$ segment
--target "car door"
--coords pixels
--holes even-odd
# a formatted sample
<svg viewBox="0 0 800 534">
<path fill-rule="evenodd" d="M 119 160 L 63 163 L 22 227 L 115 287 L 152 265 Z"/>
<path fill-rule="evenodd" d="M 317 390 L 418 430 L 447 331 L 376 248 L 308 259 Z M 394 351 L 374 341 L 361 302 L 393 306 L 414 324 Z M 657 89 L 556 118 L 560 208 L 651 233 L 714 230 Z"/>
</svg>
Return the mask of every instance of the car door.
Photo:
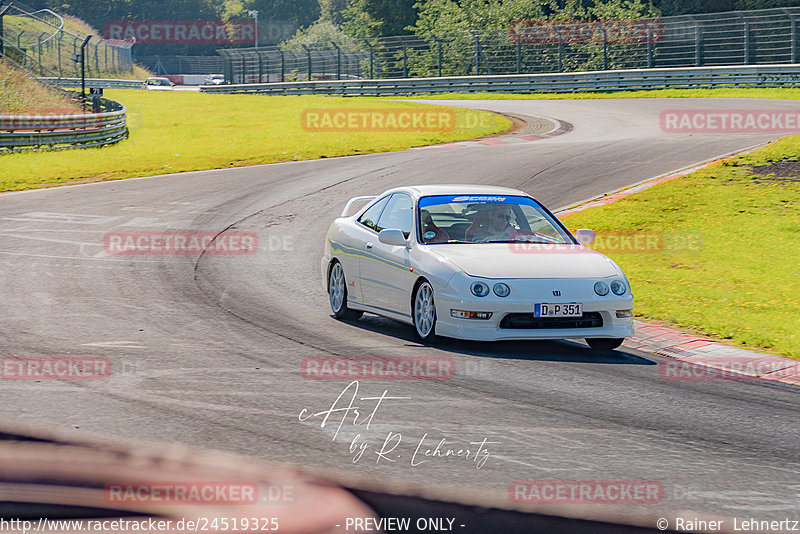
<svg viewBox="0 0 800 534">
<path fill-rule="evenodd" d="M 366 301 L 371 305 L 387 310 L 408 315 L 410 314 L 410 291 L 416 277 L 410 270 L 410 250 L 406 247 L 381 244 L 376 233 L 373 241 L 367 243 L 360 270 L 362 289 Z M 413 201 L 410 195 L 403 193 L 393 193 L 378 220 L 376 232 L 385 229 L 400 229 L 406 236 L 413 235 Z"/>
<path fill-rule="evenodd" d="M 361 270 L 364 257 L 370 250 L 367 245 L 377 241 L 378 230 L 378 220 L 392 195 L 387 195 L 373 202 L 358 218 L 355 224 L 344 231 L 345 236 L 339 245 L 340 249 L 337 254 L 344 268 L 349 298 L 368 305 L 373 305 L 365 297 L 362 286 L 361 275 Z"/>
</svg>

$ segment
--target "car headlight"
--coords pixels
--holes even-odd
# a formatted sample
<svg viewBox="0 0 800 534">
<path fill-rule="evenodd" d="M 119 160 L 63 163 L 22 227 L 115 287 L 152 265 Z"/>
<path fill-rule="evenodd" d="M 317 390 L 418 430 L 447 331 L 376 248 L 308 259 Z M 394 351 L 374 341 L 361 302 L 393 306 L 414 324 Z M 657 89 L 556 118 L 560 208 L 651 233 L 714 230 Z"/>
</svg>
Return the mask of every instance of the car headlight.
<svg viewBox="0 0 800 534">
<path fill-rule="evenodd" d="M 504 283 L 496 283 L 493 287 L 493 292 L 499 297 L 507 297 L 510 293 L 510 289 L 508 285 Z"/>
<path fill-rule="evenodd" d="M 475 296 L 480 297 L 486 297 L 489 293 L 489 287 L 486 283 L 482 282 L 474 282 L 471 286 L 471 291 Z"/>
<path fill-rule="evenodd" d="M 609 288 L 607 284 L 603 282 L 598 282 L 594 284 L 594 290 L 596 294 L 600 296 L 604 296 L 608 294 L 609 292 Z"/>
<path fill-rule="evenodd" d="M 616 295 L 620 296 L 625 294 L 627 290 L 626 286 L 623 282 L 618 280 L 614 280 L 610 285 L 611 291 Z"/>
</svg>

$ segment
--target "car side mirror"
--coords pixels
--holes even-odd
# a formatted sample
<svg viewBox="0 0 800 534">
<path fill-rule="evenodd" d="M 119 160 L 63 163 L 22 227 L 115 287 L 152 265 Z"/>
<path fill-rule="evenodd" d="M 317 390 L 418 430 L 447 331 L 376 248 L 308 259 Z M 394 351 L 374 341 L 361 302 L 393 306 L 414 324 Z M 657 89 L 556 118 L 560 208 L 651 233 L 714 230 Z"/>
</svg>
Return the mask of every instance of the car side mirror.
<svg viewBox="0 0 800 534">
<path fill-rule="evenodd" d="M 397 246 L 401 246 L 408 247 L 408 242 L 404 235 L 402 231 L 398 229 L 384 229 L 380 231 L 378 238 L 380 242 L 388 245 Z"/>
<path fill-rule="evenodd" d="M 576 233 L 576 237 L 580 244 L 587 246 L 594 242 L 596 238 L 595 232 L 590 229 L 578 229 Z"/>
</svg>

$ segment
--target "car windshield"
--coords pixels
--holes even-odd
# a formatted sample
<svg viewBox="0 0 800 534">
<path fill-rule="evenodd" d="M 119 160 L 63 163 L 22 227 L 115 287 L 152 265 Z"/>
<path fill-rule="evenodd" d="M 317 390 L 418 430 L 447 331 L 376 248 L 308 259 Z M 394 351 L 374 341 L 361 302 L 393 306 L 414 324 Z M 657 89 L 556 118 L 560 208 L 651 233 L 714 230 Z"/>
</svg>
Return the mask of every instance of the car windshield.
<svg viewBox="0 0 800 534">
<path fill-rule="evenodd" d="M 460 243 L 497 243 L 521 241 L 548 244 L 576 244 L 566 229 L 535 200 L 526 196 L 478 195 L 440 195 L 420 198 L 418 205 L 419 242 L 425 244 Z"/>
</svg>

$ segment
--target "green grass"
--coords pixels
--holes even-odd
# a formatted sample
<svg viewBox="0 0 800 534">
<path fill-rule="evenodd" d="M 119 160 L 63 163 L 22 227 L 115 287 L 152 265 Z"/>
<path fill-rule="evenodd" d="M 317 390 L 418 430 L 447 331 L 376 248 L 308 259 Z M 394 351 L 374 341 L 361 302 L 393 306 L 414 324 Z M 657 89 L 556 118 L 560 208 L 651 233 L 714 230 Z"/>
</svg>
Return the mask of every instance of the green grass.
<svg viewBox="0 0 800 534">
<path fill-rule="evenodd" d="M 499 100 L 512 100 L 523 99 L 542 100 L 565 99 L 603 99 L 626 98 L 751 98 L 774 99 L 800 99 L 800 88 L 720 88 L 718 89 L 673 89 L 588 93 L 548 93 L 538 94 L 516 93 L 451 93 L 436 95 L 419 95 L 406 97 L 416 99 L 471 100 L 482 100 L 486 99 Z"/>
<path fill-rule="evenodd" d="M 106 96 L 127 105 L 131 138 L 106 148 L 0 155 L 0 191 L 18 190 L 63 183 L 116 179 L 179 172 L 401 150 L 413 147 L 474 138 L 510 129 L 512 123 L 504 117 L 483 111 L 461 110 L 456 112 L 456 128 L 450 131 L 430 132 L 381 132 L 365 131 L 343 132 L 314 132 L 304 130 L 301 121 L 302 111 L 309 109 L 452 109 L 404 102 L 389 102 L 385 100 L 313 96 L 218 95 L 184 91 L 156 92 L 137 90 L 108 90 Z"/>
<path fill-rule="evenodd" d="M 777 141 L 750 154 L 727 160 L 603 206 L 590 208 L 564 218 L 570 228 L 586 227 L 595 229 L 601 237 L 604 232 L 663 232 L 666 247 L 659 253 L 610 253 L 629 277 L 636 300 L 636 315 L 641 318 L 661 320 L 739 345 L 800 359 L 800 188 L 800 182 L 770 180 L 755 176 L 745 165 L 757 165 L 785 159 L 797 160 L 800 153 L 800 136 L 792 136 Z"/>
<path fill-rule="evenodd" d="M 4 61 L 0 61 L 0 114 L 75 114 L 83 112 L 81 107 L 69 99 L 65 94 L 45 85 L 38 83 L 21 70 Z"/>
</svg>

